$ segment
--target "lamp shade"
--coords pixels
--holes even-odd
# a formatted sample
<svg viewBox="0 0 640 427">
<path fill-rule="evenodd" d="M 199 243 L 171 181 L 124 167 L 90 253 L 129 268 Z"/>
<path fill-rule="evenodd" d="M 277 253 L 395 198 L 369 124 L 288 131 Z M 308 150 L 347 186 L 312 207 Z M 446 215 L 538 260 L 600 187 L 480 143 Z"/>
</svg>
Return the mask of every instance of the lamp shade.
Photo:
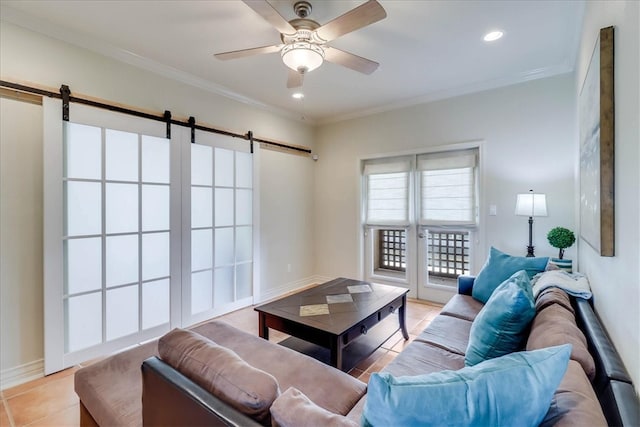
<svg viewBox="0 0 640 427">
<path fill-rule="evenodd" d="M 542 216 L 547 216 L 546 195 L 544 194 L 535 194 L 532 189 L 529 193 L 522 194 L 518 194 L 517 197 L 515 213 L 517 215 L 533 217 Z"/>
<path fill-rule="evenodd" d="M 295 42 L 284 46 L 281 51 L 281 57 L 286 66 L 296 71 L 306 73 L 318 68 L 323 62 L 324 58 L 324 51 L 321 46 L 307 42 Z"/>
</svg>

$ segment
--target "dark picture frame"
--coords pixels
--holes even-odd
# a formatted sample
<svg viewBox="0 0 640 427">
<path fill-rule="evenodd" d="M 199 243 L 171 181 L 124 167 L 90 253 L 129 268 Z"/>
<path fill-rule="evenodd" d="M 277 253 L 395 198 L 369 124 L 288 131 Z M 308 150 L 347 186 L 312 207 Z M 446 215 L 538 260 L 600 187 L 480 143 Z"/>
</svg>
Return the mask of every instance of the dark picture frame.
<svg viewBox="0 0 640 427">
<path fill-rule="evenodd" d="M 608 27 L 600 30 L 580 94 L 579 99 L 580 165 L 580 237 L 602 256 L 615 256 L 614 189 L 614 57 L 614 27 Z"/>
</svg>

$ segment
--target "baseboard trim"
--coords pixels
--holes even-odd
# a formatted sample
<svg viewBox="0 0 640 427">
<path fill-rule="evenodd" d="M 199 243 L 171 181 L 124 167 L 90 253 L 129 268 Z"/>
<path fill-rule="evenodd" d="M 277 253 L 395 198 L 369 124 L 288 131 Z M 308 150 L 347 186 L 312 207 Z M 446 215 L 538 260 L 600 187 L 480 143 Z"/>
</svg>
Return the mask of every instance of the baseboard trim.
<svg viewBox="0 0 640 427">
<path fill-rule="evenodd" d="M 40 359 L 28 363 L 0 371 L 0 390 L 4 390 L 36 379 L 44 377 L 44 359 Z"/>
<path fill-rule="evenodd" d="M 314 275 L 305 278 L 283 284 L 283 285 L 260 294 L 255 300 L 255 304 L 259 304 L 282 296 L 286 294 L 300 289 L 314 284 L 323 283 L 331 279 L 324 276 Z"/>
</svg>

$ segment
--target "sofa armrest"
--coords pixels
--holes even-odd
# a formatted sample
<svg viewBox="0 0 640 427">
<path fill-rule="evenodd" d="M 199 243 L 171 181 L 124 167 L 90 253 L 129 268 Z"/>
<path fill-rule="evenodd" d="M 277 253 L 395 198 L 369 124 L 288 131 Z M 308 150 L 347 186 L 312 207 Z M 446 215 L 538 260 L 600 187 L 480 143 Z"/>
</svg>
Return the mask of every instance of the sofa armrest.
<svg viewBox="0 0 640 427">
<path fill-rule="evenodd" d="M 594 382 L 596 393 L 600 394 L 610 379 L 629 383 L 633 383 L 622 361 L 608 335 L 592 307 L 589 301 L 579 298 L 574 298 L 577 325 L 582 329 L 588 342 L 589 350 L 593 357 L 596 364 L 596 378 Z"/>
<path fill-rule="evenodd" d="M 179 426 L 192 425 L 257 427 L 261 425 L 252 419 L 237 411 L 208 392 L 191 380 L 155 356 L 145 360 L 141 366 L 143 387 L 142 394 L 142 414 L 143 426 Z"/>
<path fill-rule="evenodd" d="M 458 293 L 460 294 L 472 296 L 472 290 L 475 279 L 475 276 L 460 275 L 458 278 Z"/>
<path fill-rule="evenodd" d="M 584 333 L 588 343 L 589 349 L 596 365 L 596 377 L 593 382 L 593 386 L 609 425 L 632 426 L 640 425 L 640 403 L 631 380 L 618 353 L 589 301 L 581 298 L 572 298 L 576 313 L 576 319 L 579 327 Z"/>
<path fill-rule="evenodd" d="M 640 426 L 640 404 L 633 385 L 626 382 L 611 380 L 600 398 L 601 406 L 609 425 L 624 426 Z"/>
</svg>

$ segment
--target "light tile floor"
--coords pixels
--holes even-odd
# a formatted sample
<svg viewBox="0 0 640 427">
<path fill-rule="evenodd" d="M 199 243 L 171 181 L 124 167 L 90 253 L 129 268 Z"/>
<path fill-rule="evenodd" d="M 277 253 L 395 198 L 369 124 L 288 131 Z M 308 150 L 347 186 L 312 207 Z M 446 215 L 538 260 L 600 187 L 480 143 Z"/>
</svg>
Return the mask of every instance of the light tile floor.
<svg viewBox="0 0 640 427">
<path fill-rule="evenodd" d="M 37 426 L 79 426 L 79 402 L 73 388 L 73 374 L 80 368 L 97 361 L 93 360 L 65 370 L 0 392 L 0 427 Z M 407 327 L 410 337 L 408 341 L 404 340 L 398 331 L 378 349 L 349 372 L 353 376 L 367 383 L 371 373 L 379 371 L 397 356 L 402 349 L 418 335 L 441 310 L 441 305 L 410 300 L 407 307 Z M 257 314 L 251 306 L 220 317 L 225 321 L 252 334 L 258 335 Z M 270 331 L 270 341 L 278 342 L 288 336 L 276 331 Z M 389 316 L 388 321 L 395 316 Z"/>
</svg>

